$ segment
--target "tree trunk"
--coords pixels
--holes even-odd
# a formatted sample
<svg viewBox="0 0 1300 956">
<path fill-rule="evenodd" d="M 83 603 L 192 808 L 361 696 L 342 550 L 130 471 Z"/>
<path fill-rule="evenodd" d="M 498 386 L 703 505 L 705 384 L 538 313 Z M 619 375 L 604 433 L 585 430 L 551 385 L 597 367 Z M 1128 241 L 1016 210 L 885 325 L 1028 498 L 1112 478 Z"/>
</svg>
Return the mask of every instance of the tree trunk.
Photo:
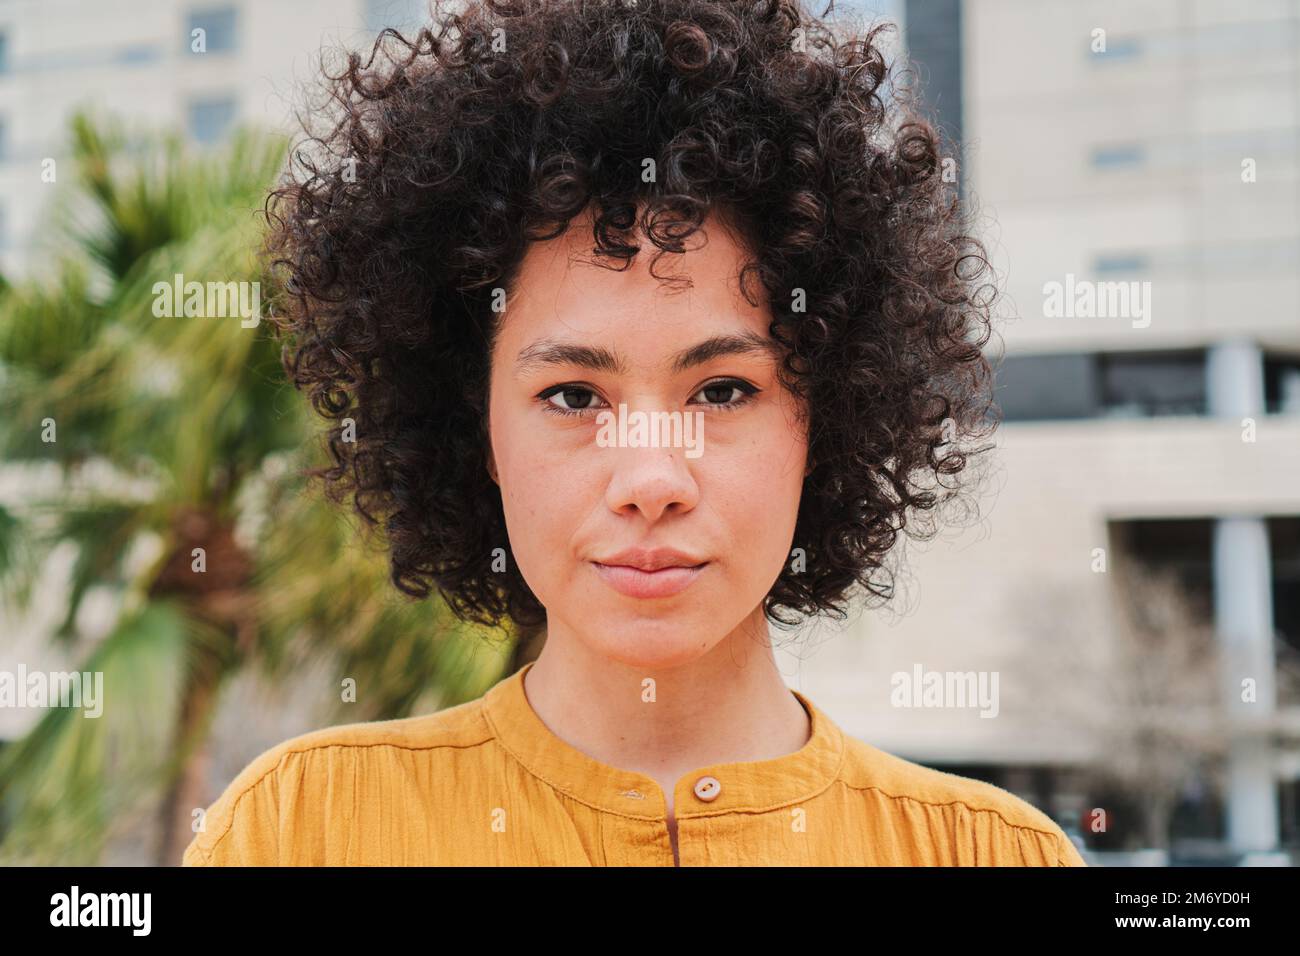
<svg viewBox="0 0 1300 956">
<path fill-rule="evenodd" d="M 175 728 L 166 765 L 170 782 L 159 809 L 160 838 L 155 862 L 161 866 L 178 865 L 184 849 L 194 837 L 195 810 L 206 807 L 209 726 L 216 709 L 222 678 L 250 652 L 256 639 L 256 622 L 252 614 L 248 584 L 253 563 L 235 541 L 232 524 L 211 511 L 190 508 L 180 510 L 173 518 L 173 548 L 150 588 L 150 596 L 179 598 L 190 617 L 212 629 L 211 639 L 191 642 Z M 197 546 L 204 549 L 205 569 L 201 574 L 192 569 L 192 552 Z"/>
<path fill-rule="evenodd" d="M 179 865 L 184 850 L 194 836 L 196 823 L 193 810 L 206 808 L 207 773 L 210 762 L 208 727 L 216 706 L 221 673 L 218 661 L 204 654 L 186 679 L 168 765 L 173 770 L 172 781 L 161 803 L 159 819 L 161 837 L 156 858 L 157 866 Z"/>
</svg>

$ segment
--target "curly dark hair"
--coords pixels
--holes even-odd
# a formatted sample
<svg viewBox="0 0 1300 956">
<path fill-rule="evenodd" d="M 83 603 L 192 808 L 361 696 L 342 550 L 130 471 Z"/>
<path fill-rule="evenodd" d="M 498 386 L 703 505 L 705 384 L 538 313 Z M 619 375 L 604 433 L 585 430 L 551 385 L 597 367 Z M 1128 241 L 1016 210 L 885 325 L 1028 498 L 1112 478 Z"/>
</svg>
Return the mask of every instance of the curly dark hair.
<svg viewBox="0 0 1300 956">
<path fill-rule="evenodd" d="M 971 213 L 942 174 L 941 140 L 882 53 L 882 26 L 842 32 L 793 0 L 473 0 L 458 13 L 434 4 L 431 23 L 410 38 L 388 29 L 365 59 L 351 52 L 336 70 L 325 67 L 324 132 L 310 124 L 268 206 L 268 256 L 285 290 L 269 318 L 284 336 L 283 362 L 293 382 L 328 420 L 331 466 L 315 470 L 335 504 L 353 492 L 353 506 L 372 528 L 382 522 L 395 588 L 417 599 L 436 589 L 459 618 L 491 626 L 543 623 L 546 612 L 510 559 L 505 574 L 492 571 L 493 549 L 509 547 L 499 487 L 489 478 L 486 401 L 494 321 L 492 290 L 509 287 L 530 241 L 556 237 L 583 211 L 592 211 L 595 252 L 630 263 L 644 234 L 662 254 L 679 251 L 712 210 L 740 227 L 752 253 L 741 279 L 756 275 L 773 309 L 770 333 L 787 354 L 777 375 L 808 409 L 809 462 L 793 542 L 805 561 L 788 563 L 763 602 L 768 620 L 785 627 L 826 611 L 841 618 L 858 589 L 887 600 L 894 589 L 884 559 L 903 529 L 915 537 L 935 533 L 922 518 L 960 489 L 943 481 L 967 467 L 966 440 L 996 426 L 986 343 L 993 295 L 984 248 L 971 234 Z M 654 159 L 654 181 L 642 181 L 645 159 Z M 344 418 L 355 422 L 355 440 L 343 440 Z"/>
</svg>

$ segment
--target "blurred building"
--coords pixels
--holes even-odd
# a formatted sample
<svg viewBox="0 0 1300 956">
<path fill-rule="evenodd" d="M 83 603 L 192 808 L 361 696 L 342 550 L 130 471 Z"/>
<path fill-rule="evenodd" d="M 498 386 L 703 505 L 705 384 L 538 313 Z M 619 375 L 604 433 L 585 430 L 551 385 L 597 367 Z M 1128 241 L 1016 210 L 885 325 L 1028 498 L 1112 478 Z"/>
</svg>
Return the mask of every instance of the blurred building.
<svg viewBox="0 0 1300 956">
<path fill-rule="evenodd" d="M 27 269 L 50 195 L 58 184 L 42 181 L 42 161 L 64 155 L 68 116 L 81 105 L 143 125 L 184 129 L 196 143 L 215 143 L 238 122 L 253 122 L 288 129 L 299 94 L 319 60 L 322 45 L 347 44 L 361 48 L 383 27 L 408 27 L 425 19 L 425 0 L 29 0 L 0 1 L 0 268 L 7 274 Z"/>
<path fill-rule="evenodd" d="M 964 150 L 958 155 L 963 191 L 981 207 L 992 258 L 1006 293 L 992 353 L 1005 354 L 997 381 L 1004 422 L 977 525 L 907 549 L 907 614 L 891 622 L 872 614 L 854 623 L 855 640 L 829 639 L 798 665 L 799 683 L 864 739 L 935 766 L 992 780 L 1031 799 L 1092 848 L 1133 846 L 1142 790 L 1126 795 L 1102 782 L 1125 721 L 1148 727 L 1150 708 L 1165 706 L 1174 723 L 1197 716 L 1172 684 L 1205 678 L 1183 661 L 1160 681 L 1163 650 L 1137 647 L 1120 614 L 1135 585 L 1134 562 L 1177 574 L 1193 615 L 1210 624 L 1223 659 L 1199 700 L 1232 716 L 1219 722 L 1227 749 L 1170 796 L 1173 859 L 1232 859 L 1297 843 L 1300 705 L 1293 677 L 1300 625 L 1300 5 L 1293 1 L 1103 2 L 1099 0 L 907 0 L 905 38 L 940 125 Z M 972 708 L 902 709 L 891 705 L 889 677 L 920 665 L 928 671 L 1001 671 L 998 719 L 983 719 Z M 1132 694 L 1134 662 L 1151 666 L 1156 685 Z M 1112 810 L 1105 833 L 1092 833 L 1096 807 Z M 1098 697 L 1098 679 L 1118 693 Z"/>
</svg>

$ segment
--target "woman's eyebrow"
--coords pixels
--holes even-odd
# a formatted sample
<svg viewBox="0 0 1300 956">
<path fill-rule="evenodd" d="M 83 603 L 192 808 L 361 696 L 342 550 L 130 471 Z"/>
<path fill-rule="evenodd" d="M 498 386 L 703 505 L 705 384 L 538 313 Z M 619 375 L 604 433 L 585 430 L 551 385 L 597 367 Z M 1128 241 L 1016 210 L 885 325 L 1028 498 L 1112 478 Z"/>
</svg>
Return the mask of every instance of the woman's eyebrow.
<svg viewBox="0 0 1300 956">
<path fill-rule="evenodd" d="M 521 350 L 516 360 L 516 372 L 521 373 L 540 367 L 552 365 L 570 365 L 613 374 L 625 374 L 628 365 L 617 353 L 603 347 L 569 343 L 548 339 L 541 339 Z M 671 370 L 674 374 L 723 356 L 760 353 L 779 361 L 780 349 L 779 343 L 753 332 L 747 331 L 715 335 L 676 353 L 671 360 Z"/>
</svg>

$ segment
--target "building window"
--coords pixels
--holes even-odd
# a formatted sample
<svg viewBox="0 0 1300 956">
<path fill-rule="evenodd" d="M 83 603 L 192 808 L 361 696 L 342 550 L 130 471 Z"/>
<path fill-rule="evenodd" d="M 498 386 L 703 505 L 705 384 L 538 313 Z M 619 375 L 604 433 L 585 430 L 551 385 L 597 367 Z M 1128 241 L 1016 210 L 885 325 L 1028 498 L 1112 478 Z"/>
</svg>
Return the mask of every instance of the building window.
<svg viewBox="0 0 1300 956">
<path fill-rule="evenodd" d="M 964 114 L 962 19 L 963 7 L 961 0 L 904 0 L 903 15 L 907 56 L 918 67 L 924 106 L 940 133 L 942 157 L 957 160 L 957 187 L 959 194 L 965 191 L 964 175 L 965 165 L 958 152 L 964 142 Z"/>
<path fill-rule="evenodd" d="M 1005 421 L 1063 420 L 1095 417 L 1099 403 L 1093 356 L 1085 353 L 1074 354 L 1010 356 L 1005 357 L 997 370 L 995 396 Z"/>
<path fill-rule="evenodd" d="M 1181 350 L 1169 352 L 1111 353 L 1081 353 L 1005 356 L 996 370 L 996 402 L 1004 421 L 1042 421 L 1108 418 L 1132 418 L 1207 414 L 1205 350 Z"/>
<path fill-rule="evenodd" d="M 1182 596 L 1188 603 L 1191 614 L 1199 621 L 1210 621 L 1213 617 L 1213 520 L 1205 517 L 1183 518 L 1144 518 L 1110 522 L 1108 527 L 1117 562 L 1136 564 L 1153 571 L 1172 573 L 1181 586 Z"/>
<path fill-rule="evenodd" d="M 158 48 L 146 45 L 133 45 L 118 50 L 115 55 L 115 59 L 118 64 L 134 66 L 157 62 L 161 59 L 161 52 Z"/>
<path fill-rule="evenodd" d="M 1094 38 L 1090 35 L 1086 38 L 1088 52 L 1092 61 L 1100 63 L 1109 62 L 1129 61 L 1142 55 L 1143 49 L 1143 43 L 1137 37 L 1118 37 L 1108 36 L 1106 42 L 1106 48 L 1104 52 L 1094 52 L 1093 47 Z"/>
<path fill-rule="evenodd" d="M 1300 414 L 1300 356 L 1264 355 L 1264 368 L 1265 409 L 1268 414 Z"/>
<path fill-rule="evenodd" d="M 1300 517 L 1276 515 L 1267 518 L 1272 575 L 1271 586 L 1274 626 L 1287 650 L 1287 687 L 1279 686 L 1279 690 L 1287 691 L 1281 702 L 1300 699 L 1300 680 L 1295 665 L 1300 663 Z"/>
<path fill-rule="evenodd" d="M 1150 266 L 1150 260 L 1146 255 L 1139 253 L 1111 253 L 1096 256 L 1094 260 L 1093 269 L 1094 274 L 1103 275 L 1146 273 Z"/>
<path fill-rule="evenodd" d="M 1106 353 L 1097 356 L 1102 414 L 1108 417 L 1150 417 L 1174 415 L 1205 415 L 1207 411 L 1206 360 L 1204 349 L 1172 352 Z"/>
<path fill-rule="evenodd" d="M 1145 159 L 1145 151 L 1140 144 L 1114 144 L 1094 148 L 1091 153 L 1090 162 L 1093 168 L 1108 170 L 1123 168 L 1130 168 L 1141 165 Z"/>
<path fill-rule="evenodd" d="M 195 31 L 202 30 L 204 52 L 210 53 L 233 52 L 237 45 L 237 10 L 233 7 L 219 7 L 196 10 L 191 13 L 185 39 L 185 49 L 194 53 Z"/>
<path fill-rule="evenodd" d="M 221 140 L 233 125 L 237 114 L 237 103 L 233 96 L 223 96 L 193 100 L 188 106 L 188 127 L 190 134 L 195 141 L 205 145 L 215 143 Z"/>
</svg>

